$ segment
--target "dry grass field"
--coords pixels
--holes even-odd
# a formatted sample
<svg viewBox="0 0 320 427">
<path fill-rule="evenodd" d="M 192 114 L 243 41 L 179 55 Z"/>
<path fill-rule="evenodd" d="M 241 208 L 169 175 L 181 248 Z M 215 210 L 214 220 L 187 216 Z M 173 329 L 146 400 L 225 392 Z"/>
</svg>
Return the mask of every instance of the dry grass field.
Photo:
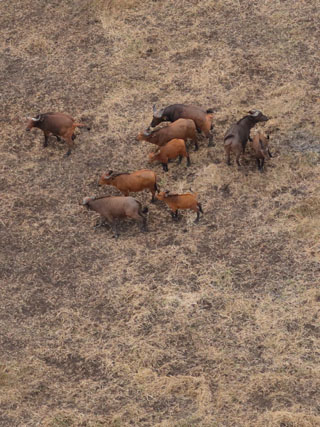
<svg viewBox="0 0 320 427">
<path fill-rule="evenodd" d="M 1 0 L 0 5 L 0 81 L 1 110 L 0 243 L 1 247 L 0 324 L 0 426 L 114 426 L 193 427 L 197 426 L 312 427 L 320 426 L 320 152 L 319 27 L 320 13 L 319 0 L 126 0 Z M 149 233 L 141 233 L 134 220 L 121 223 L 119 240 L 113 239 L 109 228 L 94 229 L 98 215 L 80 206 L 83 196 L 120 193 L 112 187 L 97 187 L 98 176 L 105 170 L 130 171 L 150 167 L 158 173 L 161 190 L 197 191 L 205 213 L 196 226 L 194 212 L 183 211 L 181 221 L 173 222 L 166 206 L 159 201 L 151 206 L 149 193 L 134 194 L 148 208 Z M 207 149 L 207 140 L 200 140 L 200 151 L 191 153 L 191 168 L 171 162 L 166 174 L 158 164 L 148 164 L 147 155 L 155 147 L 134 137 L 151 123 L 153 103 L 160 107 L 179 102 L 214 108 L 215 146 Z M 251 108 L 258 108 L 272 118 L 259 129 L 270 133 L 272 157 L 260 175 L 248 150 L 240 166 L 226 166 L 223 147 L 223 132 Z M 42 148 L 42 131 L 25 132 L 26 116 L 48 111 L 67 112 L 91 126 L 91 132 L 79 130 L 72 156 L 65 158 L 66 146 L 51 137 L 47 148 Z"/>
</svg>

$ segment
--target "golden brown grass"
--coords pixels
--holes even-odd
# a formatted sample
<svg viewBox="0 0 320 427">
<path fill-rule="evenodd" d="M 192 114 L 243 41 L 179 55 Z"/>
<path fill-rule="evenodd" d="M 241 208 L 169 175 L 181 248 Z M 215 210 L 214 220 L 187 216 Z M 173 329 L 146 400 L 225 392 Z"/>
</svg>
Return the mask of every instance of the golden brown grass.
<svg viewBox="0 0 320 427">
<path fill-rule="evenodd" d="M 2 105 L 4 113 L 1 129 L 1 202 L 0 210 L 1 274 L 0 299 L 0 424 L 7 426 L 140 426 L 183 427 L 206 426 L 312 427 L 320 424 L 319 313 L 320 212 L 319 191 L 319 81 L 315 71 L 319 59 L 317 2 L 241 1 L 182 0 L 175 7 L 171 1 L 107 1 L 53 2 L 45 5 L 40 0 L 12 2 L 5 0 L 0 4 Z M 167 174 L 154 164 L 162 190 L 198 192 L 205 213 L 198 226 L 193 223 L 195 213 L 184 212 L 180 222 L 172 222 L 167 208 L 159 202 L 150 206 L 148 193 L 135 195 L 149 210 L 149 233 L 141 235 L 135 222 L 122 223 L 120 240 L 112 240 L 110 229 L 92 229 L 98 216 L 79 205 L 85 195 L 118 194 L 114 188 L 98 189 L 97 180 L 103 170 L 131 171 L 149 166 L 146 155 L 155 147 L 135 141 L 135 136 L 150 123 L 154 102 L 160 107 L 176 102 L 193 103 L 215 109 L 215 148 L 208 149 L 204 139 L 198 153 L 191 151 L 191 168 L 172 163 Z M 273 158 L 267 162 L 264 174 L 257 173 L 255 162 L 248 151 L 240 167 L 226 167 L 222 141 L 227 127 L 251 108 L 259 108 L 272 118 L 260 130 L 270 132 Z M 52 110 L 64 111 L 93 126 L 90 133 L 80 130 L 72 156 L 64 160 L 65 146 L 51 139 L 48 148 L 43 149 L 41 132 L 24 133 L 24 116 Z"/>
</svg>

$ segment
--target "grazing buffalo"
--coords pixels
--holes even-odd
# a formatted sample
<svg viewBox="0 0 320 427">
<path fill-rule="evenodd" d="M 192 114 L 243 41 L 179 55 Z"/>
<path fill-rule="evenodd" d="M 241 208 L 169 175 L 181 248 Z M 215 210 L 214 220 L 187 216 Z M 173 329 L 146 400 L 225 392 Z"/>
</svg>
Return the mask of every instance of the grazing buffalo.
<svg viewBox="0 0 320 427">
<path fill-rule="evenodd" d="M 180 118 L 191 119 L 195 122 L 196 128 L 198 132 L 202 134 L 209 139 L 208 146 L 213 146 L 213 136 L 212 132 L 213 128 L 213 110 L 209 109 L 205 111 L 197 106 L 180 104 L 174 104 L 167 107 L 163 109 L 157 110 L 155 104 L 153 107 L 153 119 L 150 125 L 152 127 L 156 126 L 163 121 L 167 121 L 174 122 Z"/>
<path fill-rule="evenodd" d="M 137 140 L 142 141 L 146 141 L 157 145 L 162 146 L 173 139 L 183 139 L 186 143 L 189 138 L 194 142 L 196 150 L 198 149 L 197 136 L 196 131 L 196 127 L 194 121 L 190 119 L 179 119 L 172 123 L 167 126 L 151 131 L 146 131 L 137 135 Z"/>
</svg>

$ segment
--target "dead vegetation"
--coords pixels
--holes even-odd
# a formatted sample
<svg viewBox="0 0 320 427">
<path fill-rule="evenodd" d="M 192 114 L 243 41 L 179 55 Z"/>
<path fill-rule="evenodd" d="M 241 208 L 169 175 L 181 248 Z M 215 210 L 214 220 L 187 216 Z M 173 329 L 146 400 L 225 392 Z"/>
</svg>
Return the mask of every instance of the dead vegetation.
<svg viewBox="0 0 320 427">
<path fill-rule="evenodd" d="M 0 6 L 1 56 L 1 174 L 0 241 L 1 245 L 0 332 L 0 424 L 8 426 L 168 426 L 243 426 L 314 427 L 320 425 L 319 318 L 320 229 L 319 160 L 319 81 L 316 72 L 319 62 L 319 11 L 316 0 L 291 2 L 273 0 L 251 1 L 180 0 L 178 8 L 168 1 L 103 1 L 55 2 L 3 0 Z M 98 178 L 105 169 L 131 171 L 147 167 L 147 155 L 152 147 L 133 138 L 151 121 L 153 103 L 160 107 L 181 101 L 214 108 L 215 147 L 207 149 L 207 141 L 200 142 L 200 151 L 192 154 L 192 166 L 176 165 L 165 174 L 155 165 L 161 189 L 179 193 L 195 190 L 204 209 L 199 225 L 193 225 L 194 213 L 185 211 L 180 222 L 170 222 L 167 208 L 159 202 L 150 206 L 148 193 L 135 195 L 149 209 L 149 234 L 140 234 L 133 222 L 122 223 L 120 238 L 115 242 L 109 229 L 92 230 L 97 218 L 79 205 L 85 195 L 119 194 L 115 188 L 97 189 Z M 270 148 L 275 157 L 266 162 L 264 174 L 259 174 L 249 152 L 244 156 L 241 168 L 225 166 L 223 135 L 228 126 L 251 108 L 258 108 L 273 118 L 260 128 L 271 133 Z M 26 135 L 24 116 L 53 110 L 67 112 L 92 126 L 91 134 L 79 131 L 71 157 L 64 160 L 65 146 L 51 138 L 47 149 L 42 148 L 42 132 Z"/>
</svg>

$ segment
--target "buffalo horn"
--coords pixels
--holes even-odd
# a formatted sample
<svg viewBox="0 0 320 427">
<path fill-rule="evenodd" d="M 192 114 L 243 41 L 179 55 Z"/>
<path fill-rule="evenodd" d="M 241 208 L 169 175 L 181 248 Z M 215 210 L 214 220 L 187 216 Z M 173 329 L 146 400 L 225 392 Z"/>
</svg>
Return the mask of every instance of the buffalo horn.
<svg viewBox="0 0 320 427">
<path fill-rule="evenodd" d="M 153 116 L 156 118 L 161 118 L 164 110 L 162 109 L 158 111 L 157 112 L 156 105 L 153 105 Z"/>
<path fill-rule="evenodd" d="M 252 110 L 249 112 L 253 117 L 257 117 L 260 113 L 260 111 L 255 109 L 256 110 Z"/>
</svg>

